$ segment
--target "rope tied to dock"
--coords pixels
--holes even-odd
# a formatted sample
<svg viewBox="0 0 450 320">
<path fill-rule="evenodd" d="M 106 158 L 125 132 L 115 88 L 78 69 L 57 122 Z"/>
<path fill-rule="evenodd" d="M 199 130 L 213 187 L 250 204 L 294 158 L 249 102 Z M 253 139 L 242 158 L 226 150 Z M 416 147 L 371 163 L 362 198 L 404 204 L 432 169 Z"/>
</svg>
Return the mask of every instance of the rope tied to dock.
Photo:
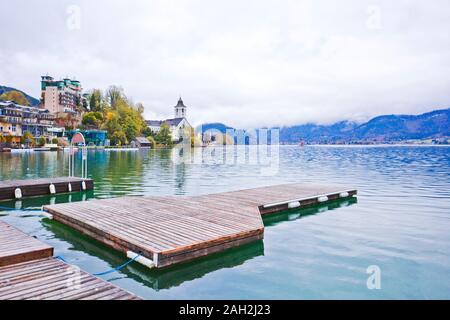
<svg viewBox="0 0 450 320">
<path fill-rule="evenodd" d="M 136 256 L 123 264 L 117 267 L 110 270 L 104 272 L 98 273 L 92 274 L 96 276 L 101 276 L 109 274 L 120 270 L 136 260 L 141 256 L 141 254 L 137 254 Z"/>
<path fill-rule="evenodd" d="M 123 264 L 110 270 L 104 272 L 96 273 L 92 274 L 95 276 L 101 276 L 109 274 L 114 272 L 119 271 L 128 265 L 136 260 L 140 257 L 141 257 L 141 254 L 137 254 L 135 257 L 129 260 Z M 62 256 L 58 255 L 53 258 L 58 259 L 66 263 L 68 263 Z"/>
<path fill-rule="evenodd" d="M 61 256 L 56 256 L 53 258 L 58 259 L 66 263 L 68 262 Z"/>
</svg>

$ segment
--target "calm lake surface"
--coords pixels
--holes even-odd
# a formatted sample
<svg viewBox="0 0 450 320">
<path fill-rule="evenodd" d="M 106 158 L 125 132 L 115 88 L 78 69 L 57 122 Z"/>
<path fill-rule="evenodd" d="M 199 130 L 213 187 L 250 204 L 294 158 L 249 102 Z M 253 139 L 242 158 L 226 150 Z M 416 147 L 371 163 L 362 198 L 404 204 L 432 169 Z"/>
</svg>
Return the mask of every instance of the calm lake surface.
<svg viewBox="0 0 450 320">
<path fill-rule="evenodd" d="M 1 219 L 55 247 L 55 255 L 63 256 L 67 261 L 91 273 L 98 273 L 119 265 L 127 260 L 124 256 L 56 222 L 41 218 L 33 209 L 38 209 L 44 204 L 132 195 L 195 195 L 294 182 L 343 185 L 357 188 L 360 192 L 356 200 L 332 203 L 324 206 L 288 212 L 265 218 L 265 240 L 162 271 L 152 271 L 133 263 L 121 271 L 102 278 L 147 299 L 376 299 L 450 299 L 450 147 L 383 146 L 371 147 L 282 146 L 271 151 L 271 163 L 253 159 L 255 147 L 204 148 L 196 150 L 197 159 L 193 161 L 180 161 L 180 150 L 132 151 L 121 152 L 107 151 L 90 151 L 88 157 L 88 175 L 95 180 L 95 192 L 28 199 L 0 203 L 15 210 L 0 209 Z M 67 152 L 36 152 L 21 154 L 0 154 L 0 180 L 67 175 Z M 367 289 L 367 267 L 376 265 L 381 270 L 381 290 Z"/>
</svg>

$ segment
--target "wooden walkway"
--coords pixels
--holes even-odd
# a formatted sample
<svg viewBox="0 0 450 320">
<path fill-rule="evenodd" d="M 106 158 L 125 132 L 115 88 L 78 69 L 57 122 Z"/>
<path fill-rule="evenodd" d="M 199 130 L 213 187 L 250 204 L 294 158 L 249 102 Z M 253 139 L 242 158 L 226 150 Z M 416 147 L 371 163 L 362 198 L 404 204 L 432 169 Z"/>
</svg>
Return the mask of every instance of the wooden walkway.
<svg viewBox="0 0 450 320">
<path fill-rule="evenodd" d="M 54 258 L 48 258 L 0 267 L 0 300 L 135 300 L 140 298 L 103 280 L 95 277 L 75 267 Z"/>
<path fill-rule="evenodd" d="M 55 187 L 55 194 L 63 193 L 83 191 L 83 180 L 86 188 L 85 190 L 92 190 L 94 186 L 93 179 L 85 179 L 74 177 L 59 177 L 57 178 L 32 179 L 20 180 L 12 180 L 0 181 L 0 201 L 5 200 L 11 200 L 16 199 L 15 190 L 19 188 L 21 191 L 22 197 L 28 197 L 50 195 L 50 186 L 52 183 Z"/>
<path fill-rule="evenodd" d="M 0 222 L 0 267 L 23 262 L 45 258 L 53 256 L 53 248 L 30 236 L 25 234 L 13 227 L 1 221 Z"/>
<path fill-rule="evenodd" d="M 140 258 L 136 260 L 150 267 L 164 267 L 183 262 L 258 240 L 263 239 L 264 227 L 261 215 L 278 212 L 297 207 L 302 207 L 341 198 L 347 198 L 356 194 L 356 190 L 296 184 L 290 184 L 209 195 L 189 197 L 174 196 L 162 197 L 127 197 L 44 206 L 44 210 L 51 214 L 54 219 L 132 257 L 141 254 Z"/>
<path fill-rule="evenodd" d="M 17 300 L 32 299 L 37 300 L 48 299 L 52 300 L 85 299 L 113 299 L 126 300 L 139 298 L 109 283 L 104 281 L 52 257 L 53 253 L 53 248 L 1 221 L 0 222 L 0 300 Z"/>
</svg>

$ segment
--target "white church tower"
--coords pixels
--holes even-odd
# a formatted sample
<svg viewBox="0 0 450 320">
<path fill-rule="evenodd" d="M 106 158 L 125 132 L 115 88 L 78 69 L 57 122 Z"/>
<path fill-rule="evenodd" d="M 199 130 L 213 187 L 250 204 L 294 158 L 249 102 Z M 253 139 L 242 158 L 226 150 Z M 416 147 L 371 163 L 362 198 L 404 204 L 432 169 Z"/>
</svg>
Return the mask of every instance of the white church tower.
<svg viewBox="0 0 450 320">
<path fill-rule="evenodd" d="M 181 98 L 182 97 L 180 97 L 178 102 L 176 106 L 174 107 L 175 111 L 175 118 L 186 118 L 186 111 L 187 107 L 184 104 Z"/>
</svg>

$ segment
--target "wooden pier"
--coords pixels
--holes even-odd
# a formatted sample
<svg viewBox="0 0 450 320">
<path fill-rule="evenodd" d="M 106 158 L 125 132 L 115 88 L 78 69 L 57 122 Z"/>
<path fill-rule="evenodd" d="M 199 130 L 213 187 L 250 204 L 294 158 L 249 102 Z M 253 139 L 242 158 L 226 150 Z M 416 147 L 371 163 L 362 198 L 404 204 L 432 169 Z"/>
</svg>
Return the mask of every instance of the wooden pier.
<svg viewBox="0 0 450 320">
<path fill-rule="evenodd" d="M 105 299 L 123 300 L 139 299 L 138 297 L 111 284 L 93 276 L 53 257 L 53 248 L 1 221 L 0 222 L 0 300 L 41 300 L 45 299 L 54 300 L 63 300 L 86 299 L 90 300 Z"/>
<path fill-rule="evenodd" d="M 16 180 L 12 180 L 0 181 L 0 201 L 17 199 L 16 189 L 20 189 L 21 197 L 30 197 L 48 195 L 52 194 L 50 185 L 54 185 L 54 194 L 84 191 L 93 189 L 94 184 L 92 179 L 85 179 L 74 177 L 59 177 L 55 178 L 36 179 Z"/>
<path fill-rule="evenodd" d="M 131 258 L 141 254 L 137 261 L 149 267 L 160 268 L 187 261 L 261 239 L 264 233 L 264 227 L 261 215 L 268 214 L 354 196 L 358 192 L 353 189 L 295 184 L 289 184 L 208 195 L 187 197 L 183 196 L 151 197 L 126 197 L 44 206 L 44 211 L 49 212 L 53 219 L 71 227 L 125 254 Z"/>
<path fill-rule="evenodd" d="M 30 236 L 25 234 L 13 227 L 1 221 L 0 222 L 0 267 L 29 261 L 51 257 L 53 256 L 53 248 Z"/>
</svg>

